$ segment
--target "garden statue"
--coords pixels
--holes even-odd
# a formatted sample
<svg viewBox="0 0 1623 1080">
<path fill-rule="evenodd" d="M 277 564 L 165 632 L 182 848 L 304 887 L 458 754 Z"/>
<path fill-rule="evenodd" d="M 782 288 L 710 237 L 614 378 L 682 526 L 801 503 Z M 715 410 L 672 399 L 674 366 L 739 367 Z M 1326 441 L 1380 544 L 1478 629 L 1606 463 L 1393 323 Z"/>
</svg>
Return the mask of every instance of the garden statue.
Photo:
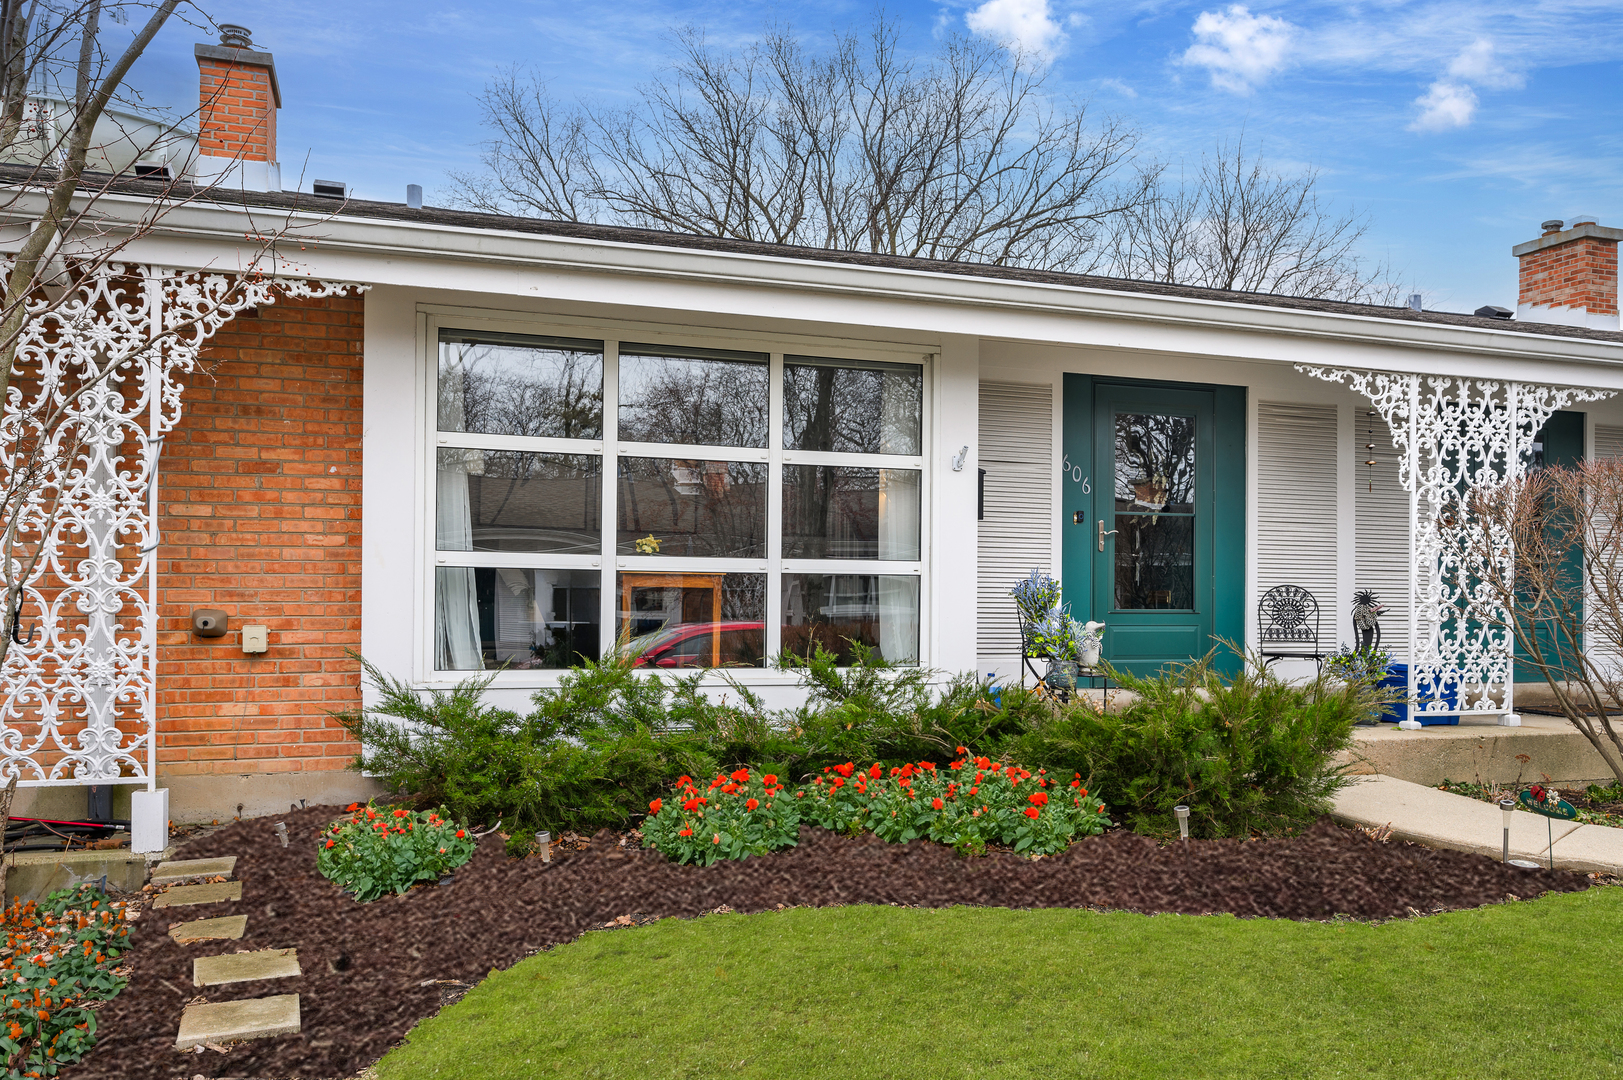
<svg viewBox="0 0 1623 1080">
<path fill-rule="evenodd" d="M 1082 665 L 1088 668 L 1096 668 L 1099 662 L 1102 639 L 1102 633 L 1105 628 L 1104 622 L 1089 621 L 1082 624 L 1082 633 L 1077 639 L 1078 656 Z"/>
<path fill-rule="evenodd" d="M 1381 636 L 1379 618 L 1387 609 L 1380 604 L 1374 591 L 1365 589 L 1355 593 L 1352 607 L 1354 635 L 1358 650 L 1368 650 L 1379 647 Z"/>
</svg>

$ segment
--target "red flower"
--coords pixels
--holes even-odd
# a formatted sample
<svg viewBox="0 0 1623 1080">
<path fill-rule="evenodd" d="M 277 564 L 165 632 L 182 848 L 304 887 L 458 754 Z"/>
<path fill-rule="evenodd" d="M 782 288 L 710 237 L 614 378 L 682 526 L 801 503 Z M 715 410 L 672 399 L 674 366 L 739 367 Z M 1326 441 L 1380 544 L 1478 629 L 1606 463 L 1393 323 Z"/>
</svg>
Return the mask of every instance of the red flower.
<svg viewBox="0 0 1623 1080">
<path fill-rule="evenodd" d="M 1029 807 L 1024 810 L 1024 814 L 1029 818 L 1036 819 L 1040 816 L 1040 811 L 1034 807 Z"/>
<path fill-rule="evenodd" d="M 731 779 L 739 784 L 746 783 L 749 779 L 750 774 L 748 768 L 745 768 L 734 771 L 731 775 Z"/>
<path fill-rule="evenodd" d="M 753 811 L 757 809 L 759 804 L 757 799 L 752 798 L 746 799 L 746 807 L 747 811 Z"/>
<path fill-rule="evenodd" d="M 1080 788 L 1080 780 L 1078 779 L 1071 782 L 1070 786 L 1074 788 Z"/>
<path fill-rule="evenodd" d="M 977 785 L 971 786 L 969 790 L 969 794 L 973 795 L 978 794 L 978 783 Z"/>
<path fill-rule="evenodd" d="M 774 774 L 767 774 L 762 777 L 763 783 L 766 787 L 772 787 L 778 785 L 778 777 Z"/>
<path fill-rule="evenodd" d="M 456 838 L 460 839 L 465 838 L 466 833 L 466 829 L 459 829 L 456 833 Z"/>
<path fill-rule="evenodd" d="M 701 800 L 697 798 L 691 798 L 683 803 L 683 810 L 690 813 L 696 811 L 701 804 Z"/>
<path fill-rule="evenodd" d="M 329 839 L 326 844 L 326 848 L 330 849 L 335 846 L 335 841 Z"/>
<path fill-rule="evenodd" d="M 657 798 L 650 803 L 650 813 L 656 815 L 660 813 L 662 808 L 662 800 Z"/>
<path fill-rule="evenodd" d="M 679 789 L 692 783 L 691 778 L 685 774 L 678 778 L 673 786 Z"/>
<path fill-rule="evenodd" d="M 396 809 L 394 812 L 394 817 L 401 818 L 407 816 L 407 811 L 403 809 Z"/>
<path fill-rule="evenodd" d="M 845 780 L 837 776 L 831 779 L 830 786 L 831 790 L 837 790 L 845 784 Z"/>
<path fill-rule="evenodd" d="M 725 794 L 734 794 L 739 790 L 736 784 L 729 783 L 723 786 L 721 789 Z"/>
<path fill-rule="evenodd" d="M 883 770 L 879 764 L 875 763 L 867 773 L 873 779 L 877 780 L 883 778 Z"/>
<path fill-rule="evenodd" d="M 799 791 L 795 793 L 797 798 L 802 798 L 806 795 L 804 791 Z"/>
<path fill-rule="evenodd" d="M 1046 792 L 1042 791 L 1032 793 L 1027 799 L 1034 807 L 1040 807 L 1048 803 L 1049 797 Z"/>
<path fill-rule="evenodd" d="M 1087 788 L 1083 788 L 1079 790 L 1079 795 L 1085 797 L 1088 793 Z"/>
<path fill-rule="evenodd" d="M 847 779 L 851 777 L 855 769 L 854 763 L 849 762 L 835 766 L 833 770 L 841 776 Z"/>
<path fill-rule="evenodd" d="M 965 755 L 968 753 L 968 749 L 963 746 L 959 746 L 956 748 L 956 752 L 961 755 Z"/>
<path fill-rule="evenodd" d="M 346 812 L 355 812 L 360 808 L 360 804 L 356 803 L 352 803 L 346 807 Z"/>
<path fill-rule="evenodd" d="M 937 797 L 932 799 L 932 809 L 939 810 L 943 808 L 944 804 L 941 798 Z"/>
<path fill-rule="evenodd" d="M 719 834 L 715 834 L 713 837 L 713 844 L 719 845 L 720 841 L 719 838 Z"/>
<path fill-rule="evenodd" d="M 690 837 L 692 834 L 692 828 L 685 828 L 679 831 L 679 836 L 686 837 Z"/>
</svg>

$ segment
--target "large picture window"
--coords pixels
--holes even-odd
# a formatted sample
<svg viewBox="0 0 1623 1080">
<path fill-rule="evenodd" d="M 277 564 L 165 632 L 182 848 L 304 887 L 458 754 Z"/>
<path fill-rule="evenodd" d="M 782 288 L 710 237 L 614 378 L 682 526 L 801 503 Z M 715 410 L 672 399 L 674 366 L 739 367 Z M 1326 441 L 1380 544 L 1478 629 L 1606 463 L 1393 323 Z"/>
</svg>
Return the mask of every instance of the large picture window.
<svg viewBox="0 0 1623 1080">
<path fill-rule="evenodd" d="M 775 350 L 768 340 L 755 350 L 596 336 L 496 333 L 436 326 L 431 460 L 433 671 L 555 671 L 618 651 L 642 669 L 765 668 L 780 654 L 827 649 L 848 663 L 869 649 L 898 664 L 919 664 L 927 506 L 923 365 Z"/>
</svg>

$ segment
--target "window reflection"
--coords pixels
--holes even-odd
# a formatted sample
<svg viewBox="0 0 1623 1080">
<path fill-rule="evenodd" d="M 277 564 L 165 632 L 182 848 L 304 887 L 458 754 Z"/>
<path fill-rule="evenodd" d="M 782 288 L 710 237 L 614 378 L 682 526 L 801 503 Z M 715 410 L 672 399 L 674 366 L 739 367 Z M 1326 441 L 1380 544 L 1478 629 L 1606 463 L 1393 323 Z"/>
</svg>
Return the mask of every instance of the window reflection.
<svg viewBox="0 0 1623 1080">
<path fill-rule="evenodd" d="M 435 668 L 441 671 L 569 668 L 601 656 L 600 625 L 600 579 L 597 572 L 524 568 L 437 567 L 435 574 Z"/>
<path fill-rule="evenodd" d="M 784 363 L 784 436 L 786 448 L 811 451 L 913 455 L 921 454 L 922 396 L 922 369 L 914 365 L 876 364 L 788 355 Z"/>
<path fill-rule="evenodd" d="M 1189 516 L 1118 514 L 1115 519 L 1115 608 L 1120 609 L 1194 609 L 1193 541 L 1195 517 Z"/>
<path fill-rule="evenodd" d="M 916 470 L 881 469 L 838 466 L 785 466 L 783 470 L 783 553 L 786 558 L 839 558 L 914 561 L 920 558 L 920 472 Z"/>
<path fill-rule="evenodd" d="M 595 554 L 601 551 L 601 458 L 594 455 L 564 455 L 442 447 L 437 452 L 436 548 L 443 551 L 527 551 L 572 554 Z"/>
<path fill-rule="evenodd" d="M 898 664 L 917 664 L 919 652 L 919 578 L 915 576 L 847 574 L 784 574 L 782 581 L 783 621 L 780 644 L 785 653 L 809 657 L 819 646 L 837 655 L 844 666 L 856 661 L 860 646 L 878 651 L 885 659 Z"/>
<path fill-rule="evenodd" d="M 599 439 L 603 433 L 602 342 L 568 339 L 454 331 L 441 333 L 438 390 L 438 430 L 443 431 L 558 438 Z"/>
<path fill-rule="evenodd" d="M 628 572 L 619 573 L 619 619 L 622 651 L 633 658 L 633 667 L 661 668 L 762 667 L 765 660 L 765 604 L 766 578 L 765 574 Z"/>
<path fill-rule="evenodd" d="M 1114 496 L 1117 511 L 1162 511 L 1172 513 L 1192 512 L 1194 499 L 1196 422 L 1194 417 L 1150 414 L 1117 414 L 1116 419 Z"/>
<path fill-rule="evenodd" d="M 620 347 L 618 433 L 620 441 L 744 447 L 766 447 L 769 373 L 765 354 L 624 344 Z"/>
<path fill-rule="evenodd" d="M 766 464 L 682 459 L 621 457 L 618 488 L 618 549 L 621 554 L 757 558 L 765 556 Z"/>
</svg>

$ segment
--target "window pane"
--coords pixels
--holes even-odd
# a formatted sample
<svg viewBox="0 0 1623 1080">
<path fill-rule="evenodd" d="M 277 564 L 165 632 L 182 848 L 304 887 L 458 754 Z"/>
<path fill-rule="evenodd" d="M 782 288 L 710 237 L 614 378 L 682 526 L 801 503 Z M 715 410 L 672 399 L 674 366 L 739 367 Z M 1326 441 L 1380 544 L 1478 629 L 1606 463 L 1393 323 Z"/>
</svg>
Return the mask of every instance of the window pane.
<svg viewBox="0 0 1623 1080">
<path fill-rule="evenodd" d="M 523 551 L 576 554 L 598 554 L 601 550 L 601 458 L 594 455 L 563 455 L 441 447 L 437 452 L 437 483 L 436 546 L 438 550 Z"/>
<path fill-rule="evenodd" d="M 655 668 L 764 667 L 764 628 L 766 575 L 742 573 L 672 573 L 627 571 L 619 574 L 619 632 L 627 640 L 621 647 L 636 658 L 633 666 Z"/>
<path fill-rule="evenodd" d="M 1117 511 L 1159 510 L 1169 512 L 1192 512 L 1194 495 L 1196 422 L 1194 417 L 1167 415 L 1117 414 L 1114 493 Z"/>
<path fill-rule="evenodd" d="M 438 394 L 438 430 L 557 438 L 600 439 L 603 431 L 602 342 L 569 339 L 441 331 Z"/>
<path fill-rule="evenodd" d="M 626 344 L 620 347 L 618 438 L 625 441 L 745 447 L 767 446 L 768 355 Z"/>
<path fill-rule="evenodd" d="M 855 662 L 857 651 L 852 642 L 877 650 L 885 659 L 898 664 L 917 664 L 919 653 L 919 578 L 913 576 L 784 574 L 782 581 L 782 650 L 806 657 L 819 645 L 840 657 L 842 665 Z"/>
<path fill-rule="evenodd" d="M 584 657 L 600 658 L 600 578 L 597 572 L 522 568 L 437 567 L 435 574 L 435 669 L 440 670 L 540 669 L 578 666 Z"/>
<path fill-rule="evenodd" d="M 762 463 L 729 462 L 660 458 L 622 458 L 619 462 L 618 505 L 618 551 L 622 554 L 649 554 L 682 556 L 758 558 L 765 556 L 766 465 Z"/>
<path fill-rule="evenodd" d="M 784 358 L 785 448 L 813 451 L 915 455 L 922 453 L 922 368 L 911 365 L 875 364 L 794 356 Z"/>
<path fill-rule="evenodd" d="M 914 470 L 880 469 L 838 466 L 784 466 L 783 558 L 846 558 L 914 561 L 920 559 L 920 471 Z"/>
<path fill-rule="evenodd" d="M 1115 608 L 1120 609 L 1194 609 L 1193 540 L 1195 518 L 1191 516 L 1119 515 L 1115 519 Z"/>
</svg>

